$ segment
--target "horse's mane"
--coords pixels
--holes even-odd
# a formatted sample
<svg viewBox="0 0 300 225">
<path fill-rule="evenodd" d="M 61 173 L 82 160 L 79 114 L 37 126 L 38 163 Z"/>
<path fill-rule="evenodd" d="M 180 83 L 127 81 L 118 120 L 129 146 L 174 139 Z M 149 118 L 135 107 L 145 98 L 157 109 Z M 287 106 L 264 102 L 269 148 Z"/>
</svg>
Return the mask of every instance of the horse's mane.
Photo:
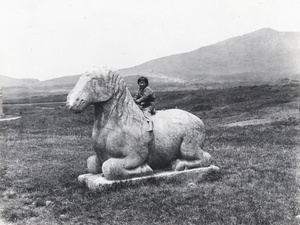
<svg viewBox="0 0 300 225">
<path fill-rule="evenodd" d="M 114 87 L 114 93 L 113 100 L 116 104 L 116 108 L 123 107 L 127 108 L 129 110 L 125 110 L 122 112 L 117 112 L 120 114 L 126 114 L 126 112 L 125 111 L 133 113 L 135 116 L 140 115 L 138 114 L 143 115 L 141 110 L 139 108 L 134 101 L 132 96 L 123 77 L 121 75 L 118 70 L 111 67 L 105 66 L 98 68 L 97 67 L 88 72 L 90 74 L 95 74 L 99 79 L 103 79 L 102 77 L 106 78 L 107 85 Z"/>
</svg>

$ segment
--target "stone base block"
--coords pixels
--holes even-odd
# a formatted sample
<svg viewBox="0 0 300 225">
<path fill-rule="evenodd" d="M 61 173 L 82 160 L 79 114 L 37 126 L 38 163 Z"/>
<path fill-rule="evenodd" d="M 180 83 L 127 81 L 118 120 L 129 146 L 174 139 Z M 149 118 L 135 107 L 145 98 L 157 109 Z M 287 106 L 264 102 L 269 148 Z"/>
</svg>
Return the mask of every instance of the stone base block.
<svg viewBox="0 0 300 225">
<path fill-rule="evenodd" d="M 125 182 L 135 183 L 147 180 L 148 179 L 166 179 L 175 177 L 181 179 L 184 181 L 192 179 L 196 182 L 201 179 L 205 176 L 219 171 L 219 167 L 212 165 L 211 166 L 202 168 L 197 168 L 188 170 L 180 171 L 169 171 L 157 172 L 151 175 L 140 177 L 136 177 L 128 179 L 120 180 L 108 180 L 103 176 L 100 174 L 91 174 L 91 173 L 80 175 L 77 180 L 81 183 L 86 184 L 87 187 L 91 190 L 95 191 L 107 186 L 110 186 L 116 183 Z"/>
</svg>

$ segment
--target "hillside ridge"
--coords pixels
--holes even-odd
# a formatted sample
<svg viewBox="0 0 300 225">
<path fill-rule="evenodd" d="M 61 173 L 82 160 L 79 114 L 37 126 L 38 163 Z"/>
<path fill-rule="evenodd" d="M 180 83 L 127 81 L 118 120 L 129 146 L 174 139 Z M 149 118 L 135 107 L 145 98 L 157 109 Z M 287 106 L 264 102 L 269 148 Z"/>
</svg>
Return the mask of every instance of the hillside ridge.
<svg viewBox="0 0 300 225">
<path fill-rule="evenodd" d="M 179 85 L 183 83 L 196 82 L 205 83 L 214 82 L 218 83 L 227 82 L 258 82 L 262 81 L 266 82 L 286 78 L 295 79 L 299 79 L 300 73 L 300 64 L 298 63 L 300 58 L 300 32 L 282 32 L 269 28 L 263 28 L 256 31 L 224 40 L 211 45 L 203 46 L 193 51 L 171 55 L 151 60 L 136 66 L 128 68 L 119 69 L 122 76 L 127 78 L 128 81 L 134 83 L 132 80 L 137 76 L 144 75 L 150 77 L 152 81 L 159 83 L 174 83 Z M 24 86 L 22 85 L 48 86 L 75 85 L 80 75 L 70 75 L 39 82 L 37 79 L 22 79 L 10 78 L 6 76 L 0 76 L 0 86 Z"/>
</svg>

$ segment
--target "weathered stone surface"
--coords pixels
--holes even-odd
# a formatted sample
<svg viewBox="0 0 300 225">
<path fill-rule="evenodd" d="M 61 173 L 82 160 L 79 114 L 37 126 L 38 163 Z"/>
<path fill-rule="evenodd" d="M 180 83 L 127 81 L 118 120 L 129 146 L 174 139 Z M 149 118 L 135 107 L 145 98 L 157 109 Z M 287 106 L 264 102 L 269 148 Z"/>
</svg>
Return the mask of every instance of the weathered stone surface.
<svg viewBox="0 0 300 225">
<path fill-rule="evenodd" d="M 202 121 L 196 116 L 186 111 L 177 109 L 159 110 L 151 118 L 154 124 L 153 131 L 148 132 L 148 123 L 143 113 L 135 103 L 123 79 L 118 72 L 118 71 L 108 67 L 96 68 L 82 75 L 73 89 L 69 94 L 67 98 L 67 105 L 70 110 L 78 113 L 83 111 L 87 107 L 92 104 L 95 106 L 95 118 L 92 137 L 94 149 L 99 160 L 92 159 L 88 162 L 89 172 L 102 172 L 107 180 L 125 179 L 137 176 L 150 175 L 153 171 L 163 169 L 171 164 L 173 170 L 178 171 L 194 168 L 208 167 L 211 163 L 211 155 L 202 149 L 205 137 L 205 127 Z"/>
<path fill-rule="evenodd" d="M 191 169 L 190 170 L 178 171 L 170 171 L 158 172 L 151 175 L 140 177 L 136 177 L 128 179 L 120 180 L 109 180 L 105 178 L 102 174 L 84 174 L 79 176 L 78 179 L 79 182 L 85 184 L 89 189 L 94 191 L 99 190 L 104 187 L 110 186 L 116 183 L 125 182 L 136 183 L 147 180 L 148 179 L 167 179 L 175 177 L 180 178 L 183 180 L 188 181 L 186 180 L 193 181 L 193 185 L 197 185 L 195 183 L 203 178 L 203 176 L 208 175 L 213 172 L 217 172 L 219 171 L 219 167 L 212 165 L 208 167 L 207 167 Z M 188 184 L 190 185 L 192 183 L 191 182 Z"/>
</svg>

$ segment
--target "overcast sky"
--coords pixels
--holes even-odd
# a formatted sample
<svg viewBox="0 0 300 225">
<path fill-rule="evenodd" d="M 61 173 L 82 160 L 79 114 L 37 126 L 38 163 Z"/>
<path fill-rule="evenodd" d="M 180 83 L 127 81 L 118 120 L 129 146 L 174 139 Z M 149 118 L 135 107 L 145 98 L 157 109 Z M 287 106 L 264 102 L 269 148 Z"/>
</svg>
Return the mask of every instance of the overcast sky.
<svg viewBox="0 0 300 225">
<path fill-rule="evenodd" d="M 0 0 L 0 75 L 4 75 L 19 78 L 37 78 L 41 80 L 70 75 L 81 74 L 94 66 L 109 65 L 119 69 L 135 66 L 154 59 L 179 53 L 187 52 L 236 36 L 252 32 L 259 29 L 269 27 L 279 31 L 293 31 L 300 32 L 300 0 L 177 0 L 60 0 Z"/>
</svg>

